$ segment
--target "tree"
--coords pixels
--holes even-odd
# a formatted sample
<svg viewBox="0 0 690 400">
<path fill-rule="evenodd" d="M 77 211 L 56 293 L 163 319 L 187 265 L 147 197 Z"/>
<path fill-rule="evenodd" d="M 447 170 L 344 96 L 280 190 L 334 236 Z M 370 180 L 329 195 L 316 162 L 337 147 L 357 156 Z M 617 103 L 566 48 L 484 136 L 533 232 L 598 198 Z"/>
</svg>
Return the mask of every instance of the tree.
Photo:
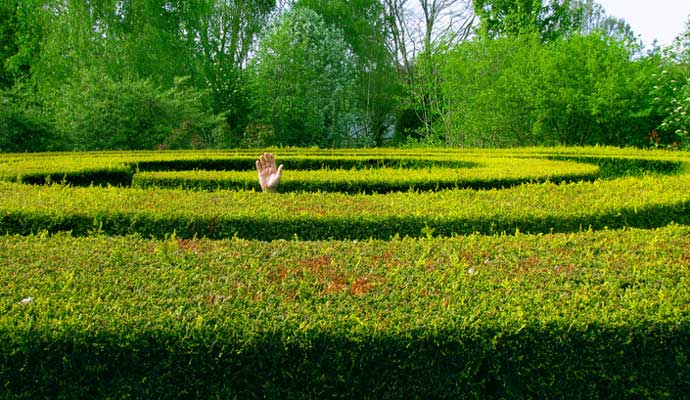
<svg viewBox="0 0 690 400">
<path fill-rule="evenodd" d="M 295 3 L 295 7 L 308 7 L 321 16 L 326 24 L 336 27 L 342 31 L 344 39 L 354 54 L 356 81 L 353 90 L 353 106 L 356 110 L 357 121 L 352 131 L 361 144 L 382 145 L 394 121 L 395 110 L 400 92 L 400 83 L 386 48 L 386 27 L 382 5 L 379 0 L 333 0 L 329 1 L 311 0 L 300 0 Z"/>
<path fill-rule="evenodd" d="M 389 34 L 388 46 L 392 61 L 396 65 L 398 73 L 405 85 L 406 92 L 401 119 L 410 121 L 410 125 L 398 127 L 404 137 L 409 130 L 416 130 L 420 137 L 431 137 L 436 130 L 435 124 L 441 112 L 444 102 L 439 96 L 438 88 L 440 83 L 439 64 L 443 59 L 442 53 L 447 49 L 455 46 L 468 38 L 474 23 L 474 16 L 471 11 L 471 0 L 383 0 L 385 17 Z M 409 118 L 413 112 L 417 118 Z"/>
<path fill-rule="evenodd" d="M 271 30 L 260 41 L 256 57 L 252 63 L 251 89 L 253 93 L 257 122 L 270 125 L 274 136 L 265 139 L 267 144 L 306 146 L 340 146 L 349 144 L 352 125 L 352 92 L 355 82 L 355 57 L 351 49 L 344 40 L 342 31 L 327 25 L 319 15 L 310 9 L 297 7 L 282 15 Z"/>
<path fill-rule="evenodd" d="M 554 144 L 573 145 L 642 145 L 644 137 L 656 126 L 658 117 L 651 106 L 651 85 L 649 80 L 650 64 L 644 60 L 632 60 L 630 50 L 622 43 L 600 33 L 585 36 L 575 35 L 546 44 L 542 43 L 540 35 L 511 37 L 465 43 L 454 50 L 444 71 L 443 95 L 448 101 L 449 134 L 455 144 L 475 146 L 516 146 Z"/>
<path fill-rule="evenodd" d="M 16 15 L 17 7 L 16 1 L 9 0 L 0 4 L 0 21 L 3 21 L 0 25 L 0 56 L 0 89 L 12 86 L 13 82 L 12 76 L 8 72 L 5 64 L 9 58 L 16 54 L 18 50 L 16 40 L 17 19 Z"/>
<path fill-rule="evenodd" d="M 485 39 L 466 42 L 452 50 L 442 71 L 443 81 L 441 87 L 443 95 L 448 103 L 445 114 L 448 142 L 455 146 L 494 147 L 520 146 L 555 143 L 552 137 L 537 136 L 534 128 L 536 124 L 537 90 L 540 84 L 540 67 L 543 62 L 544 49 L 539 39 L 534 36 L 521 36 L 491 40 Z"/>
<path fill-rule="evenodd" d="M 641 44 L 639 39 L 637 39 L 630 25 L 624 20 L 608 15 L 602 5 L 593 0 L 575 0 L 572 4 L 573 10 L 579 15 L 580 25 L 580 33 L 585 36 L 594 33 L 599 32 L 608 37 L 625 44 L 635 51 L 641 48 Z"/>
<path fill-rule="evenodd" d="M 657 72 L 653 95 L 656 105 L 665 116 L 658 128 L 663 135 L 668 137 L 667 142 L 678 141 L 684 148 L 690 148 L 690 21 L 689 19 L 686 31 L 677 37 L 672 45 L 664 49 Z"/>
<path fill-rule="evenodd" d="M 478 32 L 483 36 L 490 39 L 494 39 L 502 37 L 538 34 L 543 42 L 548 42 L 578 31 L 581 19 L 577 9 L 572 7 L 572 0 L 474 0 L 474 10 L 480 21 Z"/>
<path fill-rule="evenodd" d="M 647 97 L 634 86 L 639 65 L 630 60 L 632 55 L 624 44 L 598 32 L 587 36 L 574 35 L 566 40 L 555 43 L 549 48 L 548 56 L 543 67 L 543 86 L 541 93 L 538 119 L 542 130 L 554 133 L 562 144 L 574 145 L 612 144 L 610 145 L 640 144 L 644 136 L 651 130 L 651 126 L 640 132 L 632 132 L 628 130 L 637 126 L 637 118 L 646 106 L 645 102 Z"/>
<path fill-rule="evenodd" d="M 0 151 L 42 151 L 60 149 L 60 144 L 58 138 L 53 131 L 46 114 L 43 109 L 44 100 L 38 95 L 32 82 L 33 68 L 40 56 L 40 46 L 45 34 L 47 17 L 40 0 L 4 0 L 0 4 Z"/>
<path fill-rule="evenodd" d="M 152 81 L 156 84 L 171 87 L 176 76 L 192 76 L 195 80 L 199 75 L 198 63 L 194 59 L 194 50 L 182 34 L 191 23 L 189 19 L 198 14 L 187 9 L 184 1 L 152 0 L 119 0 L 66 1 L 48 0 L 46 7 L 51 15 L 49 32 L 42 44 L 42 54 L 36 67 L 38 82 L 45 87 L 54 88 L 79 73 L 85 68 L 97 68 L 116 80 L 128 76 L 135 76 Z"/>
<path fill-rule="evenodd" d="M 249 122 L 248 118 L 251 108 L 245 73 L 251 52 L 255 49 L 257 39 L 260 33 L 269 22 L 276 10 L 276 0 L 205 0 L 205 6 L 197 14 L 186 30 L 186 40 L 190 46 L 196 49 L 196 58 L 201 68 L 200 84 L 210 87 L 214 111 L 225 113 L 229 127 L 233 133 L 233 141 L 238 142 L 241 138 L 245 128 Z"/>
<path fill-rule="evenodd" d="M 8 88 L 20 81 L 28 80 L 31 76 L 31 68 L 37 61 L 40 51 L 40 44 L 45 35 L 46 17 L 45 13 L 41 7 L 43 3 L 39 0 L 4 0 L 0 5 L 0 56 L 0 88 Z"/>
<path fill-rule="evenodd" d="M 188 76 L 188 84 L 198 89 L 205 97 L 199 99 L 199 106 L 209 107 L 215 114 L 223 114 L 229 127 L 234 129 L 235 137 L 241 137 L 250 111 L 244 72 L 258 33 L 267 22 L 275 6 L 275 1 L 267 0 L 203 0 L 192 2 L 184 0 L 93 0 L 86 1 L 27 0 L 36 3 L 45 16 L 45 35 L 40 41 L 40 56 L 31 61 L 32 78 L 41 96 L 49 103 L 61 100 L 53 98 L 67 82 L 72 82 L 86 70 L 97 70 L 115 83 L 136 80 L 147 81 L 163 91 L 174 88 L 176 79 Z M 230 130 L 225 129 L 227 136 L 220 141 L 231 144 Z"/>
</svg>

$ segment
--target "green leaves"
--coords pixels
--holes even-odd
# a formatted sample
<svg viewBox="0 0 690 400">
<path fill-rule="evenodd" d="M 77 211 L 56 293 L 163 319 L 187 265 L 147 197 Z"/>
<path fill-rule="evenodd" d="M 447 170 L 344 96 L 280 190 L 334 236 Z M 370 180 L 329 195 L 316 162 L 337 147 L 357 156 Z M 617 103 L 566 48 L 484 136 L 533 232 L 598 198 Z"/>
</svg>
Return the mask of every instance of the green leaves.
<svg viewBox="0 0 690 400">
<path fill-rule="evenodd" d="M 448 101 L 447 110 L 448 123 L 447 133 L 454 144 L 487 147 L 502 147 L 533 145 L 644 145 L 644 136 L 659 124 L 659 114 L 651 112 L 653 98 L 644 93 L 651 93 L 653 84 L 647 79 L 655 69 L 652 60 L 644 59 L 633 60 L 631 51 L 623 44 L 597 32 L 585 36 L 574 35 L 544 44 L 533 34 L 463 43 L 448 53 L 449 61 L 444 65 L 442 92 Z"/>
<path fill-rule="evenodd" d="M 687 228 L 674 225 L 658 230 L 627 230 L 561 234 L 409 239 L 386 241 L 305 241 L 185 240 L 172 236 L 158 242 L 137 236 L 76 238 L 69 235 L 0 236 L 0 373 L 9 397 L 40 391 L 60 382 L 61 391 L 73 398 L 139 395 L 157 393 L 154 397 L 185 398 L 178 386 L 207 398 L 229 393 L 253 398 L 278 393 L 282 397 L 310 397 L 312 392 L 331 397 L 423 397 L 433 392 L 437 397 L 511 397 L 534 392 L 549 398 L 623 397 L 632 391 L 677 396 L 685 394 L 687 372 L 690 280 L 687 252 L 690 234 Z M 371 375 L 372 370 L 388 374 L 385 381 Z M 529 373 L 529 387 L 518 377 Z M 603 384 L 599 379 L 603 376 L 617 377 Z M 88 372 L 88 381 L 78 378 Z M 664 369 L 651 368 L 662 362 Z"/>
<path fill-rule="evenodd" d="M 502 189 L 414 191 L 364 195 L 322 191 L 263 194 L 252 190 L 211 192 L 108 186 L 117 177 L 208 182 L 253 182 L 255 151 L 53 153 L 0 156 L 0 330 L 0 378 L 6 398 L 52 397 L 56 387 L 64 398 L 528 398 L 624 398 L 635 392 L 650 397 L 682 397 L 687 391 L 690 326 L 690 230 L 686 227 L 690 203 L 687 153 L 604 148 L 539 148 L 485 151 L 467 150 L 323 150 L 291 148 L 278 151 L 279 162 L 286 165 L 283 184 L 304 188 L 346 187 L 386 189 L 447 183 L 497 187 L 514 179 L 531 181 Z"/>
<path fill-rule="evenodd" d="M 345 42 L 341 31 L 326 24 L 320 16 L 308 8 L 295 8 L 282 16 L 260 43 L 256 58 L 253 63 L 251 82 L 258 119 L 271 125 L 276 136 L 266 141 L 267 145 L 330 146 L 339 145 L 346 139 L 351 128 L 348 114 L 352 106 L 349 99 L 353 94 L 355 60 L 351 49 Z"/>
<path fill-rule="evenodd" d="M 515 37 L 523 35 L 538 35 L 541 41 L 546 42 L 553 41 L 578 31 L 581 23 L 576 8 L 571 6 L 572 2 L 568 0 L 481 0 L 473 2 L 474 9 L 480 20 L 479 32 L 486 38 L 493 39 L 504 37 Z"/>
</svg>

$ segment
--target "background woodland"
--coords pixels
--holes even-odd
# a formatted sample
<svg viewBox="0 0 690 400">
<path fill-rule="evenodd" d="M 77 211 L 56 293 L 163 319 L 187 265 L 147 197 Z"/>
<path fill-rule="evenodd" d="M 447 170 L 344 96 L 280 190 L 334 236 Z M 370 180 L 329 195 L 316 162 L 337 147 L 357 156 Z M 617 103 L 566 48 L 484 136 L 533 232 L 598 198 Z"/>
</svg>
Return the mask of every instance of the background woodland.
<svg viewBox="0 0 690 400">
<path fill-rule="evenodd" d="M 0 4 L 0 152 L 297 146 L 340 147 L 404 146 L 493 147 L 548 145 L 589 145 L 689 147 L 690 140 L 690 28 L 667 48 L 641 43 L 625 21 L 607 15 L 605 10 L 593 0 L 296 0 L 292 1 L 244 0 L 3 0 Z"/>
</svg>

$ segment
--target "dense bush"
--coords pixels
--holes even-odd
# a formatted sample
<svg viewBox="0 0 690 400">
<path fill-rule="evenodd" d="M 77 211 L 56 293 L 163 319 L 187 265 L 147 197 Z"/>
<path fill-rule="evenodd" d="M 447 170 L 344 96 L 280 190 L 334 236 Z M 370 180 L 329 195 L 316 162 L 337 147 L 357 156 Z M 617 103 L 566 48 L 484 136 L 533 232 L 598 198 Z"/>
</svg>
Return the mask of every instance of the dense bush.
<svg viewBox="0 0 690 400">
<path fill-rule="evenodd" d="M 270 135 L 263 137 L 263 145 L 322 146 L 339 146 L 346 142 L 353 124 L 352 105 L 349 98 L 354 95 L 355 71 L 354 56 L 338 29 L 328 26 L 318 14 L 308 8 L 297 8 L 284 15 L 261 41 L 252 67 L 251 86 L 254 97 L 257 120 L 271 125 Z"/>
<path fill-rule="evenodd" d="M 586 36 L 574 36 L 545 45 L 529 35 L 492 40 L 479 40 L 465 43 L 452 50 L 444 68 L 443 94 L 447 101 L 445 135 L 453 144 L 485 147 L 547 144 L 580 145 L 592 144 L 625 145 L 643 145 L 648 134 L 660 124 L 662 118 L 652 112 L 653 100 L 650 94 L 654 82 L 649 78 L 658 66 L 645 60 L 631 60 L 630 51 L 623 45 L 599 34 L 593 34 Z"/>
<path fill-rule="evenodd" d="M 56 93 L 52 110 L 55 127 L 63 133 L 69 142 L 69 148 L 82 150 L 129 149 L 152 149 L 157 146 L 172 147 L 192 147 L 194 142 L 208 144 L 213 143 L 214 132 L 221 127 L 222 120 L 203 110 L 201 101 L 203 94 L 194 89 L 185 89 L 180 82 L 175 88 L 167 91 L 159 89 L 151 81 L 132 79 L 114 80 L 100 70 L 81 70 L 80 75 L 66 84 Z"/>
<path fill-rule="evenodd" d="M 0 152 L 16 152 L 37 151 L 56 150 L 60 149 L 63 143 L 53 130 L 48 118 L 43 111 L 41 101 L 36 95 L 25 89 L 14 88 L 6 90 L 0 90 Z"/>
<path fill-rule="evenodd" d="M 104 398 L 431 398 L 684 398 L 690 389 L 687 377 L 690 372 L 689 258 L 690 230 L 674 226 L 655 231 L 625 230 L 552 235 L 477 236 L 436 239 L 353 242 L 283 242 L 181 240 L 148 241 L 140 237 L 0 236 L 0 377 L 4 399 L 55 398 L 85 399 Z"/>
</svg>

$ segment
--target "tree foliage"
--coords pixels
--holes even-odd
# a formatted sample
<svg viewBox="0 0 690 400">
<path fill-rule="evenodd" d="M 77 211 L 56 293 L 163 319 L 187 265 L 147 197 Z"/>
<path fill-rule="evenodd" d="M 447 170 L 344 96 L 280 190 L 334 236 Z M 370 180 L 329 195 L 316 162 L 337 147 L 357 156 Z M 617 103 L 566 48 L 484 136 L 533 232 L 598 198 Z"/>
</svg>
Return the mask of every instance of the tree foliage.
<svg viewBox="0 0 690 400">
<path fill-rule="evenodd" d="M 543 42 L 547 42 L 579 30 L 580 20 L 578 14 L 573 8 L 570 0 L 474 0 L 474 9 L 480 20 L 479 33 L 486 38 L 495 39 L 500 37 L 538 34 Z"/>
<path fill-rule="evenodd" d="M 16 152 L 60 150 L 64 149 L 63 142 L 52 130 L 43 110 L 42 99 L 33 91 L 22 84 L 5 90 L 0 90 L 0 152 Z"/>
<path fill-rule="evenodd" d="M 270 125 L 273 132 L 272 137 L 266 139 L 267 144 L 280 144 L 306 146 L 335 146 L 347 143 L 353 120 L 351 99 L 355 82 L 355 55 L 344 39 L 341 31 L 335 27 L 327 25 L 321 17 L 311 9 L 298 7 L 282 15 L 273 28 L 263 37 L 252 65 L 251 88 L 254 95 L 255 111 L 259 121 Z"/>
<path fill-rule="evenodd" d="M 671 47 L 642 54 L 641 43 L 625 21 L 609 15 L 595 0 L 183 0 L 3 0 L 0 9 L 0 151 L 36 151 L 56 149 L 79 149 L 293 145 L 344 146 L 394 145 L 418 139 L 437 146 L 504 146 L 527 144 L 687 145 L 690 141 L 687 33 Z"/>
<path fill-rule="evenodd" d="M 673 45 L 665 50 L 665 55 L 659 65 L 658 73 L 654 75 L 655 83 L 653 94 L 655 102 L 664 116 L 663 122 L 658 126 L 667 143 L 675 144 L 681 144 L 685 147 L 690 147 L 690 21 L 689 19 L 686 31 L 675 40 Z M 651 138 L 659 143 L 661 137 Z"/>
<path fill-rule="evenodd" d="M 4 0 L 0 5 L 0 54 L 0 88 L 13 86 L 29 78 L 33 67 L 40 59 L 40 46 L 48 26 L 46 12 L 41 8 L 42 0 Z"/>
<path fill-rule="evenodd" d="M 405 91 L 398 115 L 395 141 L 402 142 L 417 138 L 428 141 L 436 141 L 438 134 L 437 124 L 443 102 L 439 95 L 440 78 L 439 71 L 445 51 L 461 43 L 469 37 L 475 18 L 471 11 L 471 0 L 383 0 L 385 18 L 389 34 L 389 51 L 398 71 L 398 75 Z"/>
<path fill-rule="evenodd" d="M 602 5 L 592 0 L 576 0 L 572 2 L 572 7 L 579 17 L 580 24 L 580 33 L 584 35 L 599 32 L 618 41 L 624 42 L 636 50 L 635 46 L 639 46 L 639 41 L 636 37 L 631 27 L 625 20 L 608 15 Z"/>
<path fill-rule="evenodd" d="M 353 1 L 339 0 L 326 1 L 312 0 L 300 0 L 295 3 L 295 7 L 306 7 L 316 12 L 327 25 L 335 27 L 342 31 L 343 38 L 355 55 L 353 59 L 356 79 L 354 85 L 352 102 L 355 109 L 356 121 L 351 132 L 353 138 L 363 143 L 381 145 L 393 123 L 392 118 L 400 92 L 400 86 L 396 74 L 395 66 L 390 62 L 390 55 L 386 46 L 386 25 L 383 6 L 379 0 L 357 0 Z"/>
<path fill-rule="evenodd" d="M 469 42 L 453 50 L 444 73 L 443 95 L 449 99 L 450 127 L 455 144 L 475 146 L 504 146 L 550 144 L 578 145 L 593 144 L 623 145 L 628 144 L 642 145 L 645 136 L 654 128 L 656 121 L 651 109 L 651 99 L 644 94 L 651 89 L 650 82 L 642 78 L 650 74 L 651 64 L 641 61 L 633 61 L 629 52 L 622 44 L 597 33 L 585 36 L 574 35 L 544 46 L 538 36 L 526 36 Z"/>
</svg>

